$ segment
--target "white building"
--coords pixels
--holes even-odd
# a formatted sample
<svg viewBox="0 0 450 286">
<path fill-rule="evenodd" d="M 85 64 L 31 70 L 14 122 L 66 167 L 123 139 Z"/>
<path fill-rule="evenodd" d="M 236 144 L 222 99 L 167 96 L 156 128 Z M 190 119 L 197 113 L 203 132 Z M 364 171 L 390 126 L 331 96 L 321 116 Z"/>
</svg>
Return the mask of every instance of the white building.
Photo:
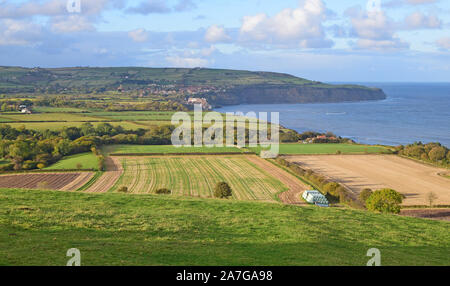
<svg viewBox="0 0 450 286">
<path fill-rule="evenodd" d="M 323 207 L 328 207 L 329 205 L 329 203 L 327 199 L 323 194 L 316 190 L 308 190 L 304 192 L 302 196 L 308 203 L 317 205 Z"/>
</svg>

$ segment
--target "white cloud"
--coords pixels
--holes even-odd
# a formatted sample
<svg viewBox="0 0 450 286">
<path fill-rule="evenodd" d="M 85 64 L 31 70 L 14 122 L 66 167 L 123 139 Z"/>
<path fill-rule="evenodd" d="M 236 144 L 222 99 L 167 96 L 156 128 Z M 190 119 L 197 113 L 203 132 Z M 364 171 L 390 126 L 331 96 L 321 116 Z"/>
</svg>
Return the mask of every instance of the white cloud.
<svg viewBox="0 0 450 286">
<path fill-rule="evenodd" d="M 387 2 L 382 6 L 389 7 L 399 7 L 407 5 L 415 5 L 413 6 L 428 4 L 432 4 L 438 2 L 437 0 L 394 0 Z"/>
<path fill-rule="evenodd" d="M 401 40 L 396 33 L 396 23 L 386 15 L 384 11 L 373 11 L 369 12 L 359 9 L 351 9 L 346 13 L 351 19 L 351 36 L 356 37 L 358 41 L 356 41 L 358 48 L 363 49 L 380 50 L 380 51 L 404 49 L 410 47 L 407 43 Z"/>
<path fill-rule="evenodd" d="M 33 45 L 36 41 L 40 40 L 42 28 L 38 25 L 34 25 L 28 22 L 9 19 L 5 19 L 0 21 L 0 46 L 24 46 Z"/>
<path fill-rule="evenodd" d="M 12 4 L 8 1 L 2 3 L 2 8 L 0 11 L 0 18 L 24 18 L 36 16 L 46 16 L 50 17 L 55 16 L 68 15 L 67 6 L 67 0 L 48 0 L 44 1 L 30 1 Z M 99 14 L 106 9 L 111 8 L 122 8 L 124 4 L 124 0 L 91 0 L 87 1 L 81 1 L 82 14 L 91 16 Z"/>
<path fill-rule="evenodd" d="M 148 41 L 149 37 L 149 33 L 144 29 L 138 29 L 128 32 L 128 35 L 133 41 L 138 42 L 144 42 Z"/>
<path fill-rule="evenodd" d="M 409 4 L 417 5 L 420 4 L 425 4 L 434 3 L 437 1 L 435 0 L 407 0 L 405 1 Z"/>
<path fill-rule="evenodd" d="M 409 45 L 406 43 L 397 38 L 391 38 L 393 39 L 383 40 L 359 39 L 358 38 L 357 44 L 358 48 L 364 49 L 375 50 L 384 51 L 388 51 L 402 49 L 408 48 Z"/>
<path fill-rule="evenodd" d="M 245 16 L 240 30 L 240 39 L 244 42 L 250 42 L 254 41 L 269 44 L 294 46 L 298 46 L 306 48 L 323 46 L 327 47 L 331 46 L 332 42 L 325 38 L 323 23 L 326 19 L 326 9 L 324 3 L 320 0 L 305 0 L 303 6 L 293 9 L 289 8 L 281 11 L 272 17 L 265 14 L 259 14 L 252 16 Z"/>
<path fill-rule="evenodd" d="M 227 34 L 224 27 L 223 26 L 211 25 L 207 30 L 205 36 L 205 40 L 208 42 L 213 43 L 222 42 L 226 42 L 230 40 L 232 38 L 227 35 Z"/>
<path fill-rule="evenodd" d="M 92 23 L 88 18 L 83 16 L 79 14 L 75 14 L 68 16 L 59 16 L 51 18 L 51 28 L 53 32 L 58 33 L 70 33 L 86 31 L 94 31 L 95 29 Z"/>
<path fill-rule="evenodd" d="M 415 12 L 405 18 L 405 24 L 407 29 L 437 29 L 441 27 L 442 23 L 440 19 L 435 15 L 425 15 L 424 13 L 420 12 Z"/>
<path fill-rule="evenodd" d="M 446 50 L 450 50 L 450 37 L 443 37 L 445 38 L 441 38 L 436 41 L 436 43 L 438 46 L 439 47 Z"/>
<path fill-rule="evenodd" d="M 170 64 L 175 67 L 185 67 L 189 68 L 200 67 L 204 67 L 208 65 L 208 60 L 198 57 L 190 57 L 172 56 L 168 56 L 170 57 L 166 57 L 166 61 Z"/>
</svg>

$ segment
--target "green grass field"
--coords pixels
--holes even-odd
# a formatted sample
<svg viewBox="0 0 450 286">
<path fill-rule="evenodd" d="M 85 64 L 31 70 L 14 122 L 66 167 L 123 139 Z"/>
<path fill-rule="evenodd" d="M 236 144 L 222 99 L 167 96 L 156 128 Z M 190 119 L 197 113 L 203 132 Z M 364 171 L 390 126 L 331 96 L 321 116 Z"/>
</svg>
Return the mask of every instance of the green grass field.
<svg viewBox="0 0 450 286">
<path fill-rule="evenodd" d="M 232 199 L 241 200 L 276 201 L 276 193 L 288 190 L 281 182 L 249 161 L 245 156 L 211 156 L 193 157 L 189 156 L 159 157 L 146 157 L 120 158 L 123 166 L 124 172 L 113 189 L 116 190 L 125 185 L 131 193 L 153 193 L 160 188 L 169 188 L 174 195 L 213 197 L 215 185 L 222 181 L 228 183 L 233 191 Z"/>
<path fill-rule="evenodd" d="M 45 113 L 23 114 L 18 113 L 16 114 L 0 114 L 0 117 L 6 119 L 10 121 L 19 122 L 26 122 L 57 121 L 77 122 L 84 121 L 106 121 L 103 119 L 87 115 L 83 115 L 78 113 Z"/>
<path fill-rule="evenodd" d="M 308 144 L 290 143 L 288 144 L 280 144 L 279 149 L 279 153 L 288 155 L 291 154 L 335 154 L 339 151 L 345 154 L 384 153 L 389 151 L 387 148 L 379 146 L 375 146 L 352 144 Z M 265 149 L 258 146 L 259 147 L 249 147 L 249 149 L 259 154 L 261 150 Z"/>
<path fill-rule="evenodd" d="M 22 122 L 18 123 L 5 123 L 15 128 L 20 128 L 23 126 L 28 129 L 32 130 L 45 131 L 46 129 L 53 130 L 60 130 L 66 127 L 82 127 L 80 126 L 86 122 Z M 146 127 L 142 125 L 131 122 L 121 121 L 123 122 L 90 122 L 95 127 L 102 123 L 108 123 L 114 126 L 121 126 L 126 129 L 130 129 L 135 130 L 141 128 L 145 129 Z"/>
<path fill-rule="evenodd" d="M 109 145 L 102 147 L 103 153 L 108 154 L 117 153 L 115 154 L 134 153 L 138 154 L 141 153 L 163 153 L 167 154 L 176 153 L 226 153 L 230 152 L 237 153 L 241 153 L 245 151 L 235 147 L 175 147 L 171 145 Z"/>
<path fill-rule="evenodd" d="M 80 164 L 82 165 L 81 169 L 92 169 L 97 170 L 98 168 L 98 161 L 97 157 L 91 152 L 87 152 L 89 153 L 84 153 L 65 157 L 61 160 L 54 164 L 44 169 L 53 170 L 74 169 L 78 169 L 76 164 Z"/>
<path fill-rule="evenodd" d="M 40 106 L 36 106 L 32 108 L 34 112 L 47 113 L 80 113 L 85 112 L 85 110 L 77 108 L 67 107 L 54 107 Z"/>
<path fill-rule="evenodd" d="M 176 198 L 169 196 L 113 194 L 98 195 L 52 191 L 0 190 L 0 265 L 65 265 L 69 258 L 65 256 L 68 248 L 78 248 L 81 252 L 81 265 L 357 265 L 364 266 L 370 258 L 366 256 L 368 248 L 380 248 L 382 265 L 449 265 L 450 243 L 449 222 L 420 219 L 390 215 L 383 215 L 347 209 L 287 206 L 273 203 L 243 202 L 224 200 L 189 198 Z"/>
</svg>

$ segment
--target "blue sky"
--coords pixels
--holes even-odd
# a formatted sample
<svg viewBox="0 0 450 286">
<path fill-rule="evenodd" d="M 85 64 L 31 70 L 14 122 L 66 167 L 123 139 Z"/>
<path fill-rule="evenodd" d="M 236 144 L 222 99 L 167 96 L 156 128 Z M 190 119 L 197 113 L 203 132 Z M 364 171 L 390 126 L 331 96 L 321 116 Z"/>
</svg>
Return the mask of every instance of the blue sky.
<svg viewBox="0 0 450 286">
<path fill-rule="evenodd" d="M 419 81 L 450 81 L 450 1 L 440 0 L 282 0 L 214 0 L 13 0 L 0 0 L 0 65 L 55 67 L 74 66 L 207 67 L 285 72 L 310 79 L 325 81 Z"/>
</svg>

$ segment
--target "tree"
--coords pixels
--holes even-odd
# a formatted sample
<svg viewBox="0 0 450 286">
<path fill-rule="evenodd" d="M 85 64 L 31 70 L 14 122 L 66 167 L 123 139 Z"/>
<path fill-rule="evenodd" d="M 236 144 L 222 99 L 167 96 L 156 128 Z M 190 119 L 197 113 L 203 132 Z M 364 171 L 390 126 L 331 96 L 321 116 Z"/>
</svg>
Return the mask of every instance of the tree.
<svg viewBox="0 0 450 286">
<path fill-rule="evenodd" d="M 95 133 L 95 129 L 93 125 L 89 122 L 85 122 L 87 123 L 83 123 L 80 128 L 81 129 L 81 133 L 85 136 L 94 135 Z"/>
<path fill-rule="evenodd" d="M 426 197 L 429 203 L 429 206 L 432 207 L 435 200 L 438 198 L 436 194 L 432 192 L 429 192 Z"/>
<path fill-rule="evenodd" d="M 161 188 L 163 189 L 159 189 L 154 192 L 157 194 L 171 194 L 172 192 L 172 191 L 166 188 Z"/>
<path fill-rule="evenodd" d="M 384 213 L 392 213 L 396 214 L 400 213 L 401 208 L 400 204 L 401 204 L 403 200 L 403 196 L 395 190 L 391 189 L 382 189 L 376 191 L 367 199 L 366 204 L 367 209 L 372 211 Z"/>
<path fill-rule="evenodd" d="M 232 196 L 232 190 L 230 186 L 225 182 L 218 182 L 214 190 L 214 196 L 217 198 L 227 198 L 231 196 Z"/>
<path fill-rule="evenodd" d="M 325 193 L 326 194 L 331 194 L 332 196 L 339 197 L 339 193 L 337 191 L 340 186 L 340 184 L 335 182 L 332 182 L 328 183 L 323 186 L 323 190 Z"/>
<path fill-rule="evenodd" d="M 363 189 L 359 195 L 360 200 L 365 203 L 369 197 L 373 194 L 373 191 L 371 189 L 367 188 Z"/>
<path fill-rule="evenodd" d="M 433 161 L 439 161 L 445 158 L 446 153 L 446 149 L 444 147 L 440 146 L 438 147 L 436 147 L 432 148 L 428 155 L 429 159 Z"/>
</svg>

